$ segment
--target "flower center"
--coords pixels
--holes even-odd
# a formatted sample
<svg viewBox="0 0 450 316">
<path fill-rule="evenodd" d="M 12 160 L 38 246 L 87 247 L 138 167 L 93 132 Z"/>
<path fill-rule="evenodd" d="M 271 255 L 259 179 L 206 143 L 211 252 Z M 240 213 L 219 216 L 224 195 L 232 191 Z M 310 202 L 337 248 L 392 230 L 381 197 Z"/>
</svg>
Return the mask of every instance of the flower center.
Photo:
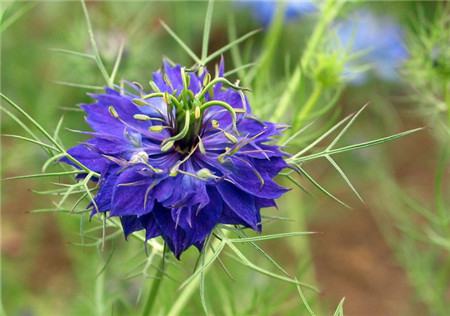
<svg viewBox="0 0 450 316">
<path fill-rule="evenodd" d="M 151 83 L 152 88 L 154 92 L 132 101 L 137 105 L 142 106 L 150 105 L 145 100 L 157 97 L 162 98 L 167 108 L 165 120 L 167 126 L 154 125 L 150 129 L 154 131 L 167 127 L 172 129 L 172 135 L 161 142 L 161 151 L 168 151 L 173 147 L 177 150 L 184 153 L 189 152 L 198 144 L 201 136 L 200 134 L 203 128 L 203 118 L 206 111 L 212 107 L 220 107 L 229 112 L 232 120 L 232 125 L 233 133 L 237 135 L 236 121 L 237 113 L 242 113 L 246 110 L 233 108 L 229 103 L 219 100 L 214 100 L 214 91 L 217 85 L 226 85 L 242 93 L 242 88 L 233 84 L 226 79 L 217 75 L 212 81 L 210 74 L 206 73 L 203 78 L 202 87 L 199 92 L 195 93 L 189 88 L 190 85 L 191 75 L 185 68 L 181 68 L 181 76 L 183 88 L 179 91 L 172 89 L 171 93 L 167 92 L 161 92 L 156 85 Z M 237 139 L 232 133 L 222 130 L 228 139 Z M 164 79 L 168 84 L 170 82 L 165 74 Z M 204 71 L 201 67 L 199 72 Z M 218 125 L 214 128 L 220 128 Z"/>
</svg>

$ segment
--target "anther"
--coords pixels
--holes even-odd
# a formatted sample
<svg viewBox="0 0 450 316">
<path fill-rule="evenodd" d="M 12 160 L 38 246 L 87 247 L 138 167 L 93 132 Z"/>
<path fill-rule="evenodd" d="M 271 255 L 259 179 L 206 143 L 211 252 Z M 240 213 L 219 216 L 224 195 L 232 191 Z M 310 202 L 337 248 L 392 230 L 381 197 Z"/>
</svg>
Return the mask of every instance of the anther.
<svg viewBox="0 0 450 316">
<path fill-rule="evenodd" d="M 115 118 L 118 119 L 119 117 L 118 113 L 117 112 L 113 106 L 112 105 L 108 107 L 108 110 L 111 115 Z"/>
</svg>

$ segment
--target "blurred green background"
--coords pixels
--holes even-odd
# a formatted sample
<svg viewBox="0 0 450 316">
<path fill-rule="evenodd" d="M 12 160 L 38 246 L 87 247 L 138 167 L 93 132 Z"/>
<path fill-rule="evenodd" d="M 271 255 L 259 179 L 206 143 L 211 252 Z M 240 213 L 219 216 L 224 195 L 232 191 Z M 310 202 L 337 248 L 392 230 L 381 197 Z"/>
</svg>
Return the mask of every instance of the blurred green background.
<svg viewBox="0 0 450 316">
<path fill-rule="evenodd" d="M 411 60 L 416 63 L 406 65 L 401 79 L 389 83 L 374 79 L 362 85 L 345 87 L 332 111 L 319 119 L 321 126 L 328 126 L 344 115 L 360 109 L 366 102 L 370 104 L 345 137 L 342 143 L 352 144 L 422 126 L 428 127 L 416 134 L 382 146 L 344 154 L 336 158 L 365 200 L 362 204 L 325 160 L 314 162 L 309 169 L 320 183 L 353 208 L 347 210 L 306 183 L 307 195 L 298 189 L 290 191 L 279 203 L 279 210 L 267 209 L 266 214 L 290 219 L 266 223 L 266 232 L 313 231 L 320 233 L 307 237 L 266 242 L 260 245 L 293 275 L 320 288 L 320 294 L 307 293 L 308 300 L 318 315 L 330 315 L 345 296 L 345 315 L 449 315 L 450 293 L 449 228 L 448 185 L 438 185 L 449 178 L 448 162 L 445 157 L 449 136 L 441 131 L 433 111 L 433 103 L 421 92 L 423 88 L 438 99 L 448 94 L 448 77 L 432 77 L 418 83 L 423 64 L 416 62 L 424 57 L 415 45 L 420 29 L 439 28 L 433 32 L 448 34 L 449 22 L 433 25 L 448 8 L 441 2 L 392 1 L 384 2 L 346 2 L 340 15 L 362 7 L 396 18 L 408 35 Z M 94 247 L 80 246 L 80 231 L 95 227 L 87 216 L 47 213 L 31 214 L 30 210 L 51 207 L 53 199 L 32 192 L 51 188 L 51 183 L 45 179 L 3 182 L 1 223 L 2 299 L 6 315 L 137 315 L 139 294 L 148 290 L 154 271 L 141 274 L 147 258 L 141 243 L 118 236 L 102 251 Z M 102 79 L 93 61 L 58 52 L 54 48 L 91 52 L 86 25 L 80 2 L 44 2 L 2 2 L 3 21 L 12 21 L 7 26 L 2 22 L 1 45 L 1 91 L 23 107 L 50 131 L 54 130 L 60 117 L 64 115 L 64 128 L 87 130 L 82 113 L 74 106 L 90 100 L 86 89 L 59 84 L 63 82 L 102 86 Z M 190 64 L 189 57 L 161 26 L 158 20 L 163 20 L 196 52 L 200 52 L 206 3 L 177 1 L 88 1 L 87 5 L 101 53 L 108 69 L 112 68 L 121 42 L 126 45 L 117 78 L 146 83 L 152 72 L 160 67 L 163 56 L 182 64 Z M 207 298 L 216 315 L 308 315 L 299 299 L 295 287 L 264 277 L 224 256 L 224 260 L 233 278 L 217 263 L 207 277 Z M 283 24 L 269 69 L 270 79 L 254 89 L 253 108 L 270 118 L 270 107 L 286 89 L 289 76 L 302 53 L 318 18 L 316 14 Z M 226 1 L 218 1 L 215 5 L 210 41 L 211 53 L 230 41 L 230 22 L 239 36 L 261 26 L 248 8 Z M 2 137 L 2 177 L 37 173 L 47 158 L 43 150 L 32 144 Z M 159 293 L 160 315 L 165 315 L 179 293 L 178 286 L 193 270 L 197 253 L 191 248 L 180 263 L 170 262 L 170 276 Z M 265 48 L 268 31 L 263 25 L 261 32 L 236 47 L 247 60 L 256 59 Z M 180 315 L 200 315 L 202 311 L 199 295 L 195 291 Z M 2 134 L 23 134 L 21 127 L 2 112 Z M 80 135 L 63 128 L 60 135 L 67 148 L 81 141 Z M 305 99 L 308 83 L 299 90 L 290 107 L 300 106 Z M 246 246 L 249 257 L 262 265 L 267 265 L 255 249 Z M 224 56 L 230 70 L 236 59 L 228 52 Z M 444 81 L 444 91 L 426 85 Z M 425 16 L 425 20 L 415 19 L 419 12 Z M 270 106 L 257 109 L 263 101 Z M 432 25 L 420 25 L 424 20 Z"/>
</svg>

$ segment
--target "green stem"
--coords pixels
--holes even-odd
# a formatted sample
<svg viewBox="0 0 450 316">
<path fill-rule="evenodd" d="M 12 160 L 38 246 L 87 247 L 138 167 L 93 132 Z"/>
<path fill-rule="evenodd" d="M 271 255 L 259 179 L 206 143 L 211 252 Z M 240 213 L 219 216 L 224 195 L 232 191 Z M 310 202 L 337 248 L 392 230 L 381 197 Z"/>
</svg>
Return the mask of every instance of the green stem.
<svg viewBox="0 0 450 316">
<path fill-rule="evenodd" d="M 338 0 L 327 0 L 323 6 L 321 18 L 315 28 L 308 42 L 303 54 L 301 58 L 301 63 L 303 70 L 309 66 L 310 62 L 323 38 L 325 33 L 330 25 L 337 15 L 345 2 Z"/>
<path fill-rule="evenodd" d="M 142 316 L 147 316 L 152 315 L 151 313 L 162 281 L 165 270 L 165 255 L 167 251 L 166 245 L 164 245 L 164 248 L 159 268 L 157 273 L 156 278 L 152 284 L 149 294 L 142 313 Z"/>
<path fill-rule="evenodd" d="M 274 115 L 274 120 L 277 121 L 281 119 L 285 113 L 292 98 L 295 94 L 300 85 L 303 71 L 307 71 L 320 44 L 323 39 L 324 35 L 328 28 L 340 11 L 345 1 L 337 0 L 326 0 L 321 11 L 322 13 L 320 18 L 314 29 L 312 34 L 308 41 L 306 48 L 303 53 L 294 72 L 289 80 L 288 87 L 283 94 L 277 107 L 277 110 Z"/>
<path fill-rule="evenodd" d="M 446 82 L 444 86 L 444 100 L 447 107 L 447 123 L 449 129 L 450 127 L 450 82 Z"/>
<path fill-rule="evenodd" d="M 201 277 L 202 276 L 198 275 L 184 287 L 169 311 L 166 315 L 169 316 L 177 316 L 181 314 L 184 308 L 189 302 L 190 299 L 199 286 Z M 217 239 L 213 243 L 211 249 L 206 249 L 205 248 L 206 253 L 205 255 L 204 262 L 209 262 L 215 254 L 212 250 L 217 248 L 221 242 L 221 241 Z M 207 272 L 212 266 L 212 264 L 207 266 L 203 273 L 207 273 Z M 228 234 L 227 230 L 222 231 L 225 239 Z"/>
<path fill-rule="evenodd" d="M 305 104 L 298 113 L 293 122 L 293 127 L 292 131 L 295 132 L 308 117 L 311 112 L 314 108 L 322 92 L 322 85 L 318 83 L 316 83 L 314 87 L 313 91 L 308 99 Z"/>
</svg>

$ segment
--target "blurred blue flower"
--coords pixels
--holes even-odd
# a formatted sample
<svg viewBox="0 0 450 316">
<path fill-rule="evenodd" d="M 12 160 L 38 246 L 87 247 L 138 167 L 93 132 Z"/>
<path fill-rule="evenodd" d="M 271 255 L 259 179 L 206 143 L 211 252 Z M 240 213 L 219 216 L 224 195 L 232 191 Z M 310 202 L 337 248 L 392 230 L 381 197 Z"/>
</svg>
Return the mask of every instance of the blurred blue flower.
<svg viewBox="0 0 450 316">
<path fill-rule="evenodd" d="M 153 73 L 152 90 L 148 95 L 140 86 L 130 84 L 128 89 L 107 89 L 104 93 L 92 95 L 96 102 L 80 106 L 86 113 L 86 120 L 94 131 L 86 133 L 92 136 L 89 140 L 70 149 L 69 153 L 90 169 L 100 174 L 95 202 L 91 206 L 94 214 L 108 212 L 110 216 L 120 217 L 125 235 L 145 229 L 147 239 L 162 236 L 170 249 L 177 257 L 192 244 L 201 249 L 216 224 L 242 225 L 260 232 L 261 228 L 260 208 L 275 206 L 275 200 L 287 190 L 274 182 L 273 178 L 287 165 L 284 159 L 286 155 L 272 141 L 284 128 L 273 123 L 260 121 L 252 113 L 246 97 L 240 88 L 233 85 L 223 77 L 224 68 L 222 61 L 213 79 L 204 67 L 189 71 L 179 65 L 172 65 L 165 61 L 162 70 Z"/>
<path fill-rule="evenodd" d="M 348 76 L 350 83 L 359 84 L 365 83 L 368 79 L 368 72 L 356 72 L 353 70 L 362 64 L 368 64 L 376 77 L 383 80 L 392 81 L 399 79 L 397 70 L 402 64 L 408 56 L 403 37 L 403 32 L 400 25 L 395 22 L 390 16 L 384 15 L 377 15 L 367 10 L 359 10 L 350 14 L 345 20 L 337 22 L 334 26 L 338 39 L 334 44 L 354 54 L 362 54 L 355 60 L 351 60 L 346 64 L 345 69 L 344 76 Z"/>
<path fill-rule="evenodd" d="M 279 5 L 284 5 L 284 20 L 289 21 L 294 20 L 300 18 L 301 16 L 313 13 L 317 10 L 317 6 L 316 1 L 312 0 L 287 0 L 283 2 L 275 0 L 237 0 L 237 3 L 246 7 L 250 9 L 253 15 L 260 23 L 266 27 L 270 24 L 275 16 L 277 7 Z"/>
</svg>

